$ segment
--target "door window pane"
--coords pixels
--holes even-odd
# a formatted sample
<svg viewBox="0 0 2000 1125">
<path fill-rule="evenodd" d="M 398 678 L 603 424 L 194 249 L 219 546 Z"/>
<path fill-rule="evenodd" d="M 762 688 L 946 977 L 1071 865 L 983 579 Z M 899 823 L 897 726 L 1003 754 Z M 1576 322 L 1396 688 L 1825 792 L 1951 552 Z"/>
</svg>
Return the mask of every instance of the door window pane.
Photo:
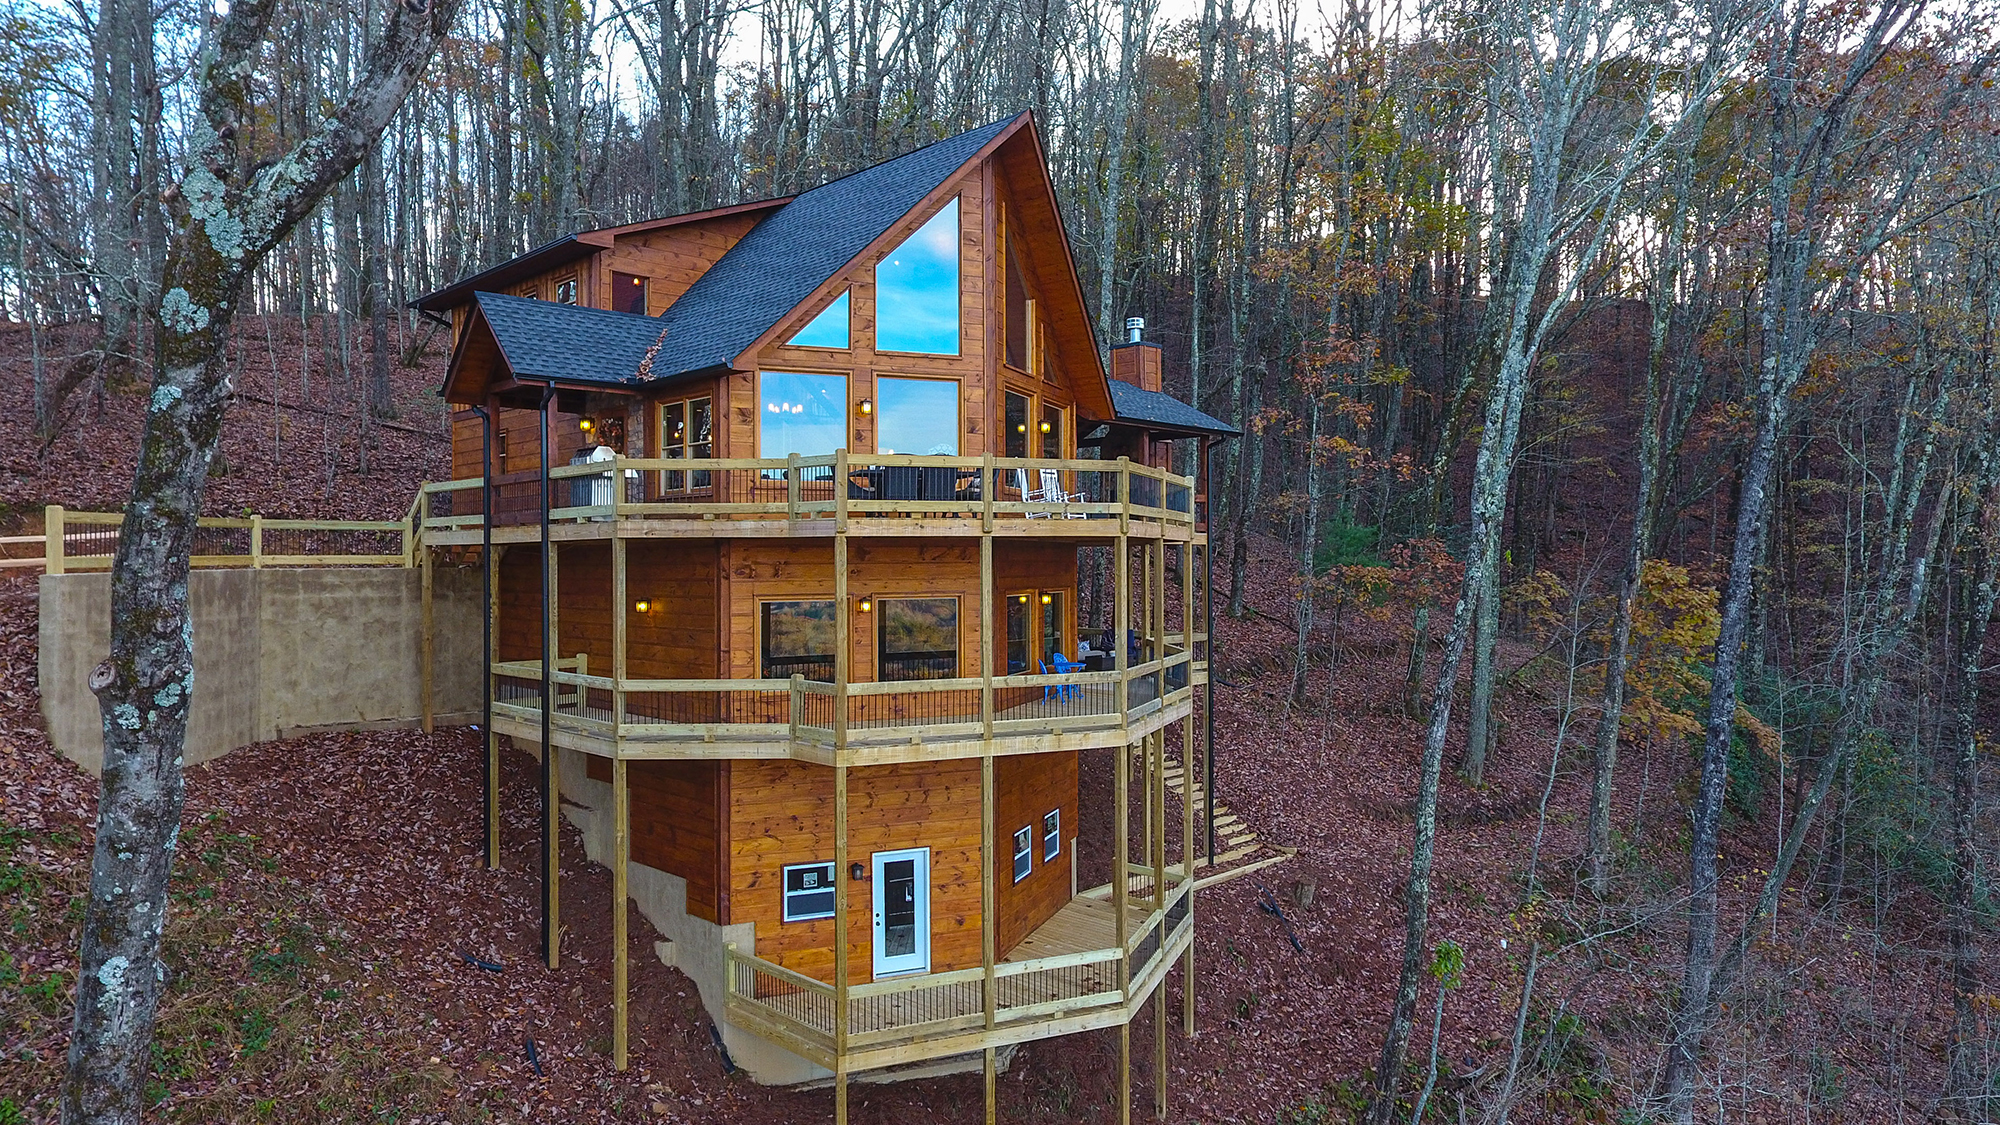
<svg viewBox="0 0 2000 1125">
<path fill-rule="evenodd" d="M 958 606 L 956 598 L 900 598 L 878 600 L 878 678 L 883 681 L 949 679 L 957 676 L 958 650 Z"/>
<path fill-rule="evenodd" d="M 689 427 L 687 450 L 687 457 L 694 459 L 711 459 L 714 454 L 712 435 L 712 399 L 704 397 L 688 402 Z M 710 487 L 712 473 L 705 469 L 690 473 L 690 486 L 697 489 Z"/>
<path fill-rule="evenodd" d="M 1007 598 L 1007 674 L 1038 674 L 1041 669 L 1029 667 L 1029 636 L 1030 604 L 1033 594 L 1018 594 Z"/>
<path fill-rule="evenodd" d="M 683 402 L 662 403 L 660 420 L 661 454 L 664 459 L 683 459 L 686 455 L 687 422 L 686 417 L 687 404 Z M 661 475 L 661 489 L 666 492 L 682 492 L 686 486 L 686 474 L 676 471 L 664 471 Z"/>
<path fill-rule="evenodd" d="M 1004 420 L 1005 436 L 1004 457 L 1027 458 L 1029 445 L 1028 436 L 1030 401 L 1026 396 L 1008 392 L 1005 399 L 1005 415 Z"/>
<path fill-rule="evenodd" d="M 783 458 L 794 452 L 807 456 L 828 455 L 845 446 L 846 376 L 765 371 L 759 375 L 759 433 L 758 454 L 759 458 Z"/>
<path fill-rule="evenodd" d="M 1042 606 L 1041 636 L 1042 652 L 1045 657 L 1059 652 L 1072 656 L 1066 638 L 1065 591 L 1043 591 L 1042 596 L 1046 601 Z"/>
<path fill-rule="evenodd" d="M 917 953 L 917 907 L 916 862 L 909 859 L 886 860 L 882 865 L 884 908 L 884 955 L 891 957 L 909 956 Z"/>
<path fill-rule="evenodd" d="M 959 385 L 956 381 L 883 377 L 877 379 L 877 452 L 886 453 L 956 456 L 959 452 Z"/>
<path fill-rule="evenodd" d="M 761 677 L 768 679 L 787 678 L 795 674 L 817 681 L 832 682 L 835 676 L 836 613 L 833 600 L 820 601 L 772 601 L 762 603 Z"/>
<path fill-rule="evenodd" d="M 957 355 L 960 351 L 960 241 L 958 200 L 954 198 L 937 214 L 876 265 L 876 346 L 878 350 L 930 354 Z"/>
<path fill-rule="evenodd" d="M 843 349 L 850 347 L 850 303 L 848 290 L 844 292 L 788 341 L 791 346 Z"/>
</svg>

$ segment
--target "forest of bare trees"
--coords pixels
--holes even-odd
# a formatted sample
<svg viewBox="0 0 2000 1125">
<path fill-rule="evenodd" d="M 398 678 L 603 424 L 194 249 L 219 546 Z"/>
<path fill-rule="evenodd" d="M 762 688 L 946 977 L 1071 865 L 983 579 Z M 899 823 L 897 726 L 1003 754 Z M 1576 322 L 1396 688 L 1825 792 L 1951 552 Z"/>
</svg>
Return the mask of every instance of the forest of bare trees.
<svg viewBox="0 0 2000 1125">
<path fill-rule="evenodd" d="M 1246 431 L 1220 454 L 1214 512 L 1219 614 L 1273 614 L 1245 588 L 1252 537 L 1285 543 L 1295 580 L 1280 606 L 1295 646 L 1280 697 L 1312 709 L 1339 672 L 1344 614 L 1397 614 L 1404 711 L 1426 722 L 1408 863 L 1399 990 L 1387 1011 L 1370 1121 L 1400 1121 L 1420 1084 L 1439 959 L 1427 921 L 1440 791 L 1480 784 L 1495 755 L 1531 752 L 1501 729 L 1494 700 L 1523 678 L 1498 655 L 1513 640 L 1563 662 L 1578 699 L 1558 736 L 1591 790 L 1581 853 L 1530 867 L 1522 910 L 1535 918 L 1512 1051 L 1520 1065 L 1538 964 L 1589 961 L 1641 915 L 1673 914 L 1678 987 L 1657 1012 L 1649 1083 L 1629 1093 L 1635 1109 L 1686 1122 L 1700 1115 L 1714 1028 L 1788 902 L 1866 922 L 1888 901 L 1935 919 L 1954 1017 L 1938 1114 L 1978 1122 L 2000 1114 L 2000 1019 L 1980 952 L 2000 915 L 1991 882 L 1989 635 L 2000 578 L 2000 5 L 1909 0 L 1493 0 L 1304 6 L 1293 0 L 895 0 L 469 0 L 376 145 L 244 278 L 239 314 L 286 318 L 316 352 L 308 392 L 352 418 L 362 459 L 369 425 L 391 413 L 388 367 L 440 341 L 406 301 L 567 232 L 796 191 L 1025 107 L 1036 113 L 1102 342 L 1131 314 L 1167 349 L 1168 389 Z M 49 435 L 165 366 L 176 237 L 201 215 L 186 186 L 218 155 L 254 180 L 379 68 L 385 4 L 274 2 L 229 143 L 207 136 L 193 78 L 228 5 L 8 0 L 0 18 L 0 321 L 28 327 L 37 429 Z M 1615 795 L 1642 744 L 1682 806 L 1673 892 L 1638 900 Z M 1607 527 L 1574 516 L 1582 455 L 1624 433 Z M 1722 889 L 1717 839 L 1747 819 L 1772 835 L 1750 884 Z M 1641 341 L 1630 377 L 1592 360 L 1616 331 Z M 1509 1120 L 1513 1067 L 1488 1119 Z"/>
</svg>

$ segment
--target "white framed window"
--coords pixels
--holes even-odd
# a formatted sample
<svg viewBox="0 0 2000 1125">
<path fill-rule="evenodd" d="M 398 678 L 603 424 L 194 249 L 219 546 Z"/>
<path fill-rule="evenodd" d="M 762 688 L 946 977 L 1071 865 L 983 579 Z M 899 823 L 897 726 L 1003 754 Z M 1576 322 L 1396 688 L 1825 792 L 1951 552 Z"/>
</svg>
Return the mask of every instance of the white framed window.
<svg viewBox="0 0 2000 1125">
<path fill-rule="evenodd" d="M 1013 835 L 1013 880 L 1018 883 L 1030 873 L 1032 862 L 1033 831 L 1031 826 L 1024 826 Z"/>
<path fill-rule="evenodd" d="M 1061 855 L 1061 838 L 1060 809 L 1048 811 L 1042 819 L 1042 858 L 1045 863 L 1055 861 Z"/>
<path fill-rule="evenodd" d="M 832 862 L 790 865 L 783 867 L 783 922 L 791 922 L 834 917 L 835 909 L 835 868 Z"/>
</svg>

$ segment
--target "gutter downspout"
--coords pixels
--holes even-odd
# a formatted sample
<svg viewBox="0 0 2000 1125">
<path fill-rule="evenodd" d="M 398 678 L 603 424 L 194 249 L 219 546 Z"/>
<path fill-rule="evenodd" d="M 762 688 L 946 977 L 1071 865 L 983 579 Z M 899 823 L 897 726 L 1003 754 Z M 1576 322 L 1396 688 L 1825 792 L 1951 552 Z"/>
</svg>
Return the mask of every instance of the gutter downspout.
<svg viewBox="0 0 2000 1125">
<path fill-rule="evenodd" d="M 549 806 L 554 777 L 555 757 L 552 745 L 553 682 L 551 676 L 553 657 L 551 610 L 554 593 L 550 557 L 550 482 L 549 407 L 556 394 L 554 384 L 545 387 L 539 409 L 541 589 L 542 595 L 541 634 L 541 859 L 541 952 L 545 963 L 550 959 L 554 938 L 549 907 L 549 890 L 554 873 L 550 869 L 552 811 Z"/>
<path fill-rule="evenodd" d="M 496 842 L 490 829 L 495 813 L 493 794 L 494 785 L 492 717 L 493 691 L 493 571 L 492 517 L 493 513 L 492 415 L 485 405 L 476 405 L 472 408 L 482 420 L 482 640 L 483 663 L 481 676 L 483 703 L 481 726 L 482 744 L 482 793 L 483 815 L 481 830 L 487 867 L 494 870 L 499 864 Z"/>
</svg>

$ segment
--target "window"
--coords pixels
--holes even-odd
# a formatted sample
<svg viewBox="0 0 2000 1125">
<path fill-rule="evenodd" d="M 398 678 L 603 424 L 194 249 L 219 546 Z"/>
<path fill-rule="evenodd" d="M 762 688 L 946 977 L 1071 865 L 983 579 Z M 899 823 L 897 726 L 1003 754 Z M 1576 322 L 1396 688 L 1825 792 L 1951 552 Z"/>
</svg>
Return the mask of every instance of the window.
<svg viewBox="0 0 2000 1125">
<path fill-rule="evenodd" d="M 1063 409 L 1057 406 L 1045 404 L 1040 429 L 1040 456 L 1047 459 L 1062 459 L 1064 455 L 1065 413 Z"/>
<path fill-rule="evenodd" d="M 1048 811 L 1042 819 L 1042 835 L 1043 851 L 1042 858 L 1045 863 L 1054 861 L 1061 855 L 1060 809 Z"/>
<path fill-rule="evenodd" d="M 837 298 L 787 341 L 790 346 L 838 349 L 850 348 L 850 304 L 849 291 L 843 291 Z"/>
<path fill-rule="evenodd" d="M 647 315 L 647 278 L 614 270 L 611 275 L 611 295 L 610 306 L 615 311 L 639 315 Z M 572 304 L 574 286 L 572 281 Z"/>
<path fill-rule="evenodd" d="M 758 458 L 783 458 L 792 453 L 810 456 L 830 454 L 846 446 L 846 376 L 766 371 L 759 374 L 759 433 Z"/>
<path fill-rule="evenodd" d="M 880 377 L 877 381 L 877 452 L 955 456 L 959 453 L 959 385 L 957 381 L 945 380 Z"/>
<path fill-rule="evenodd" d="M 877 599 L 878 628 L 878 678 L 883 681 L 900 681 L 956 678 L 958 662 L 958 600 L 954 597 Z"/>
<path fill-rule="evenodd" d="M 708 459 L 713 457 L 713 414 L 711 397 L 702 397 L 660 403 L 659 428 L 662 457 L 666 459 Z M 711 475 L 707 469 L 690 472 L 664 471 L 659 475 L 661 492 L 676 492 L 710 487 Z"/>
<path fill-rule="evenodd" d="M 1005 397 L 1004 427 L 1005 431 L 1004 456 L 1012 458 L 1026 458 L 1029 454 L 1028 428 L 1031 403 L 1029 397 L 1009 391 Z"/>
<path fill-rule="evenodd" d="M 555 302 L 572 305 L 576 303 L 577 291 L 577 284 L 576 279 L 573 275 L 559 279 L 555 284 L 553 290 L 553 298 Z"/>
<path fill-rule="evenodd" d="M 1041 639 L 1042 651 L 1045 655 L 1061 652 L 1071 656 L 1066 638 L 1067 633 L 1066 602 L 1065 591 L 1057 590 L 1041 591 Z"/>
<path fill-rule="evenodd" d="M 1006 249 L 1005 363 L 1018 369 L 1027 370 L 1029 362 L 1029 319 L 1030 305 L 1011 238 Z"/>
<path fill-rule="evenodd" d="M 835 868 L 832 862 L 783 866 L 783 922 L 790 922 L 833 917 L 835 912 Z"/>
<path fill-rule="evenodd" d="M 520 297 L 531 300 L 539 299 L 540 293 L 538 284 L 533 282 L 529 282 L 520 287 L 517 292 Z"/>
<path fill-rule="evenodd" d="M 762 603 L 761 678 L 782 679 L 796 674 L 815 681 L 832 682 L 835 677 L 836 611 L 834 601 L 769 601 Z"/>
<path fill-rule="evenodd" d="M 958 199 L 954 199 L 876 265 L 876 344 L 877 350 L 958 356 L 960 352 L 960 240 Z"/>
<path fill-rule="evenodd" d="M 1034 596 L 1031 592 L 1008 596 L 1007 602 L 1007 674 L 1040 674 L 1040 668 L 1029 667 L 1029 626 L 1030 604 Z"/>
<path fill-rule="evenodd" d="M 1032 862 L 1033 826 L 1024 826 L 1013 835 L 1013 881 L 1018 883 L 1030 873 Z"/>
</svg>

